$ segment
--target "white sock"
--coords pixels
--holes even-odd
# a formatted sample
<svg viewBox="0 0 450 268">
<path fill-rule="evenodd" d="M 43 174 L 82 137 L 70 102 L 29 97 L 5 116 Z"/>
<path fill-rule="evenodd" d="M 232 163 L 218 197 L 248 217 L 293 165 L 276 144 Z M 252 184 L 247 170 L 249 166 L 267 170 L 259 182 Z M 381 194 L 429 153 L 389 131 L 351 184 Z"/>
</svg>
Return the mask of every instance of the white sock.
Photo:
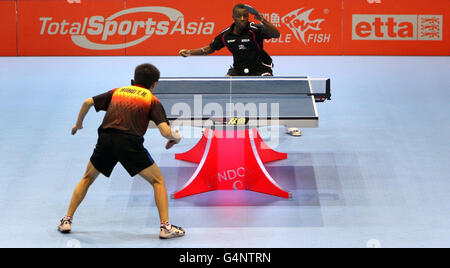
<svg viewBox="0 0 450 268">
<path fill-rule="evenodd" d="M 163 227 L 169 230 L 171 229 L 171 224 L 168 222 L 164 223 L 161 223 L 161 227 Z"/>
</svg>

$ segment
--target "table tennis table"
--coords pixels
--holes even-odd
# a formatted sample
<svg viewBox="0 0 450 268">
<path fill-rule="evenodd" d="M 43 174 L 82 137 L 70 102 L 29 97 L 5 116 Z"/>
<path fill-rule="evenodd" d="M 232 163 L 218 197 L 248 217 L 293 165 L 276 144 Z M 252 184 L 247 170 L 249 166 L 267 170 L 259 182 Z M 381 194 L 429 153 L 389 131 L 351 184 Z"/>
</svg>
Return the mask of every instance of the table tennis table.
<svg viewBox="0 0 450 268">
<path fill-rule="evenodd" d="M 170 196 L 175 199 L 212 190 L 249 190 L 279 196 L 285 198 L 292 198 L 291 193 L 280 186 L 270 175 L 264 167 L 263 163 L 287 158 L 287 154 L 274 151 L 267 146 L 258 133 L 257 128 L 261 126 L 274 125 L 283 125 L 287 127 L 318 127 L 319 118 L 316 103 L 331 99 L 330 79 L 312 79 L 306 76 L 298 77 L 183 77 L 161 78 L 153 92 L 165 108 L 168 119 L 172 126 L 192 126 L 206 128 L 199 142 L 189 151 L 175 155 L 176 159 L 193 162 L 199 164 L 196 170 L 189 180 L 177 191 Z M 324 86 L 324 92 L 317 93 L 313 92 L 312 84 L 313 80 L 323 80 Z"/>
</svg>

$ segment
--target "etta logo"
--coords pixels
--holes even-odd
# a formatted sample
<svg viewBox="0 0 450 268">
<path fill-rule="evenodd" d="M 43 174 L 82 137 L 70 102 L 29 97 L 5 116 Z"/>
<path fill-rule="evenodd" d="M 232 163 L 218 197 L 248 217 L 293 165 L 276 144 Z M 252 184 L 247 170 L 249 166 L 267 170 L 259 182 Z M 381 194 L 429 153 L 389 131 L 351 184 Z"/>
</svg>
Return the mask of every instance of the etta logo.
<svg viewBox="0 0 450 268">
<path fill-rule="evenodd" d="M 436 41 L 442 40 L 443 26 L 443 15 L 377 15 L 373 14 L 369 15 L 354 14 L 352 17 L 352 39 L 355 40 L 438 40 Z"/>
</svg>

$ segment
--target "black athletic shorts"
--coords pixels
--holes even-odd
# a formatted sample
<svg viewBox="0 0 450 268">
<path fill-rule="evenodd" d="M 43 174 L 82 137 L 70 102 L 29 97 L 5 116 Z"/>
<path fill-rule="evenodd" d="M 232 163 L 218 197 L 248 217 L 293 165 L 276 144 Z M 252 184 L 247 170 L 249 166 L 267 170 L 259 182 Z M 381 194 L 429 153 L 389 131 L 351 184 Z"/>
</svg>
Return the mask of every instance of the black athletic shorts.
<svg viewBox="0 0 450 268">
<path fill-rule="evenodd" d="M 144 138 L 132 135 L 119 133 L 113 130 L 101 130 L 99 133 L 98 141 L 90 160 L 94 167 L 100 172 L 108 178 L 117 163 L 119 161 L 126 170 L 132 177 L 134 176 L 146 168 L 154 164 L 154 161 L 148 151 L 143 147 Z"/>
</svg>

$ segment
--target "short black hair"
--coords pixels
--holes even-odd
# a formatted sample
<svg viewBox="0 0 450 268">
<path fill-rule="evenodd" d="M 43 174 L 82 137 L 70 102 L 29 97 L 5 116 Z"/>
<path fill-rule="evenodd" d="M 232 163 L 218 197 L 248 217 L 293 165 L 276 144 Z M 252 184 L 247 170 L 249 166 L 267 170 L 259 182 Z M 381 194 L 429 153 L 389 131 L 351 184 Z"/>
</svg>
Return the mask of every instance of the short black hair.
<svg viewBox="0 0 450 268">
<path fill-rule="evenodd" d="M 150 88 L 153 84 L 154 83 L 158 81 L 160 77 L 160 71 L 153 65 L 148 63 L 144 63 L 144 64 L 139 65 L 135 68 L 134 79 L 134 83 L 136 84 L 140 84 L 146 87 L 146 88 Z"/>
<path fill-rule="evenodd" d="M 244 9 L 245 7 L 245 5 L 241 3 L 236 4 L 233 8 L 233 15 L 237 9 Z"/>
</svg>

